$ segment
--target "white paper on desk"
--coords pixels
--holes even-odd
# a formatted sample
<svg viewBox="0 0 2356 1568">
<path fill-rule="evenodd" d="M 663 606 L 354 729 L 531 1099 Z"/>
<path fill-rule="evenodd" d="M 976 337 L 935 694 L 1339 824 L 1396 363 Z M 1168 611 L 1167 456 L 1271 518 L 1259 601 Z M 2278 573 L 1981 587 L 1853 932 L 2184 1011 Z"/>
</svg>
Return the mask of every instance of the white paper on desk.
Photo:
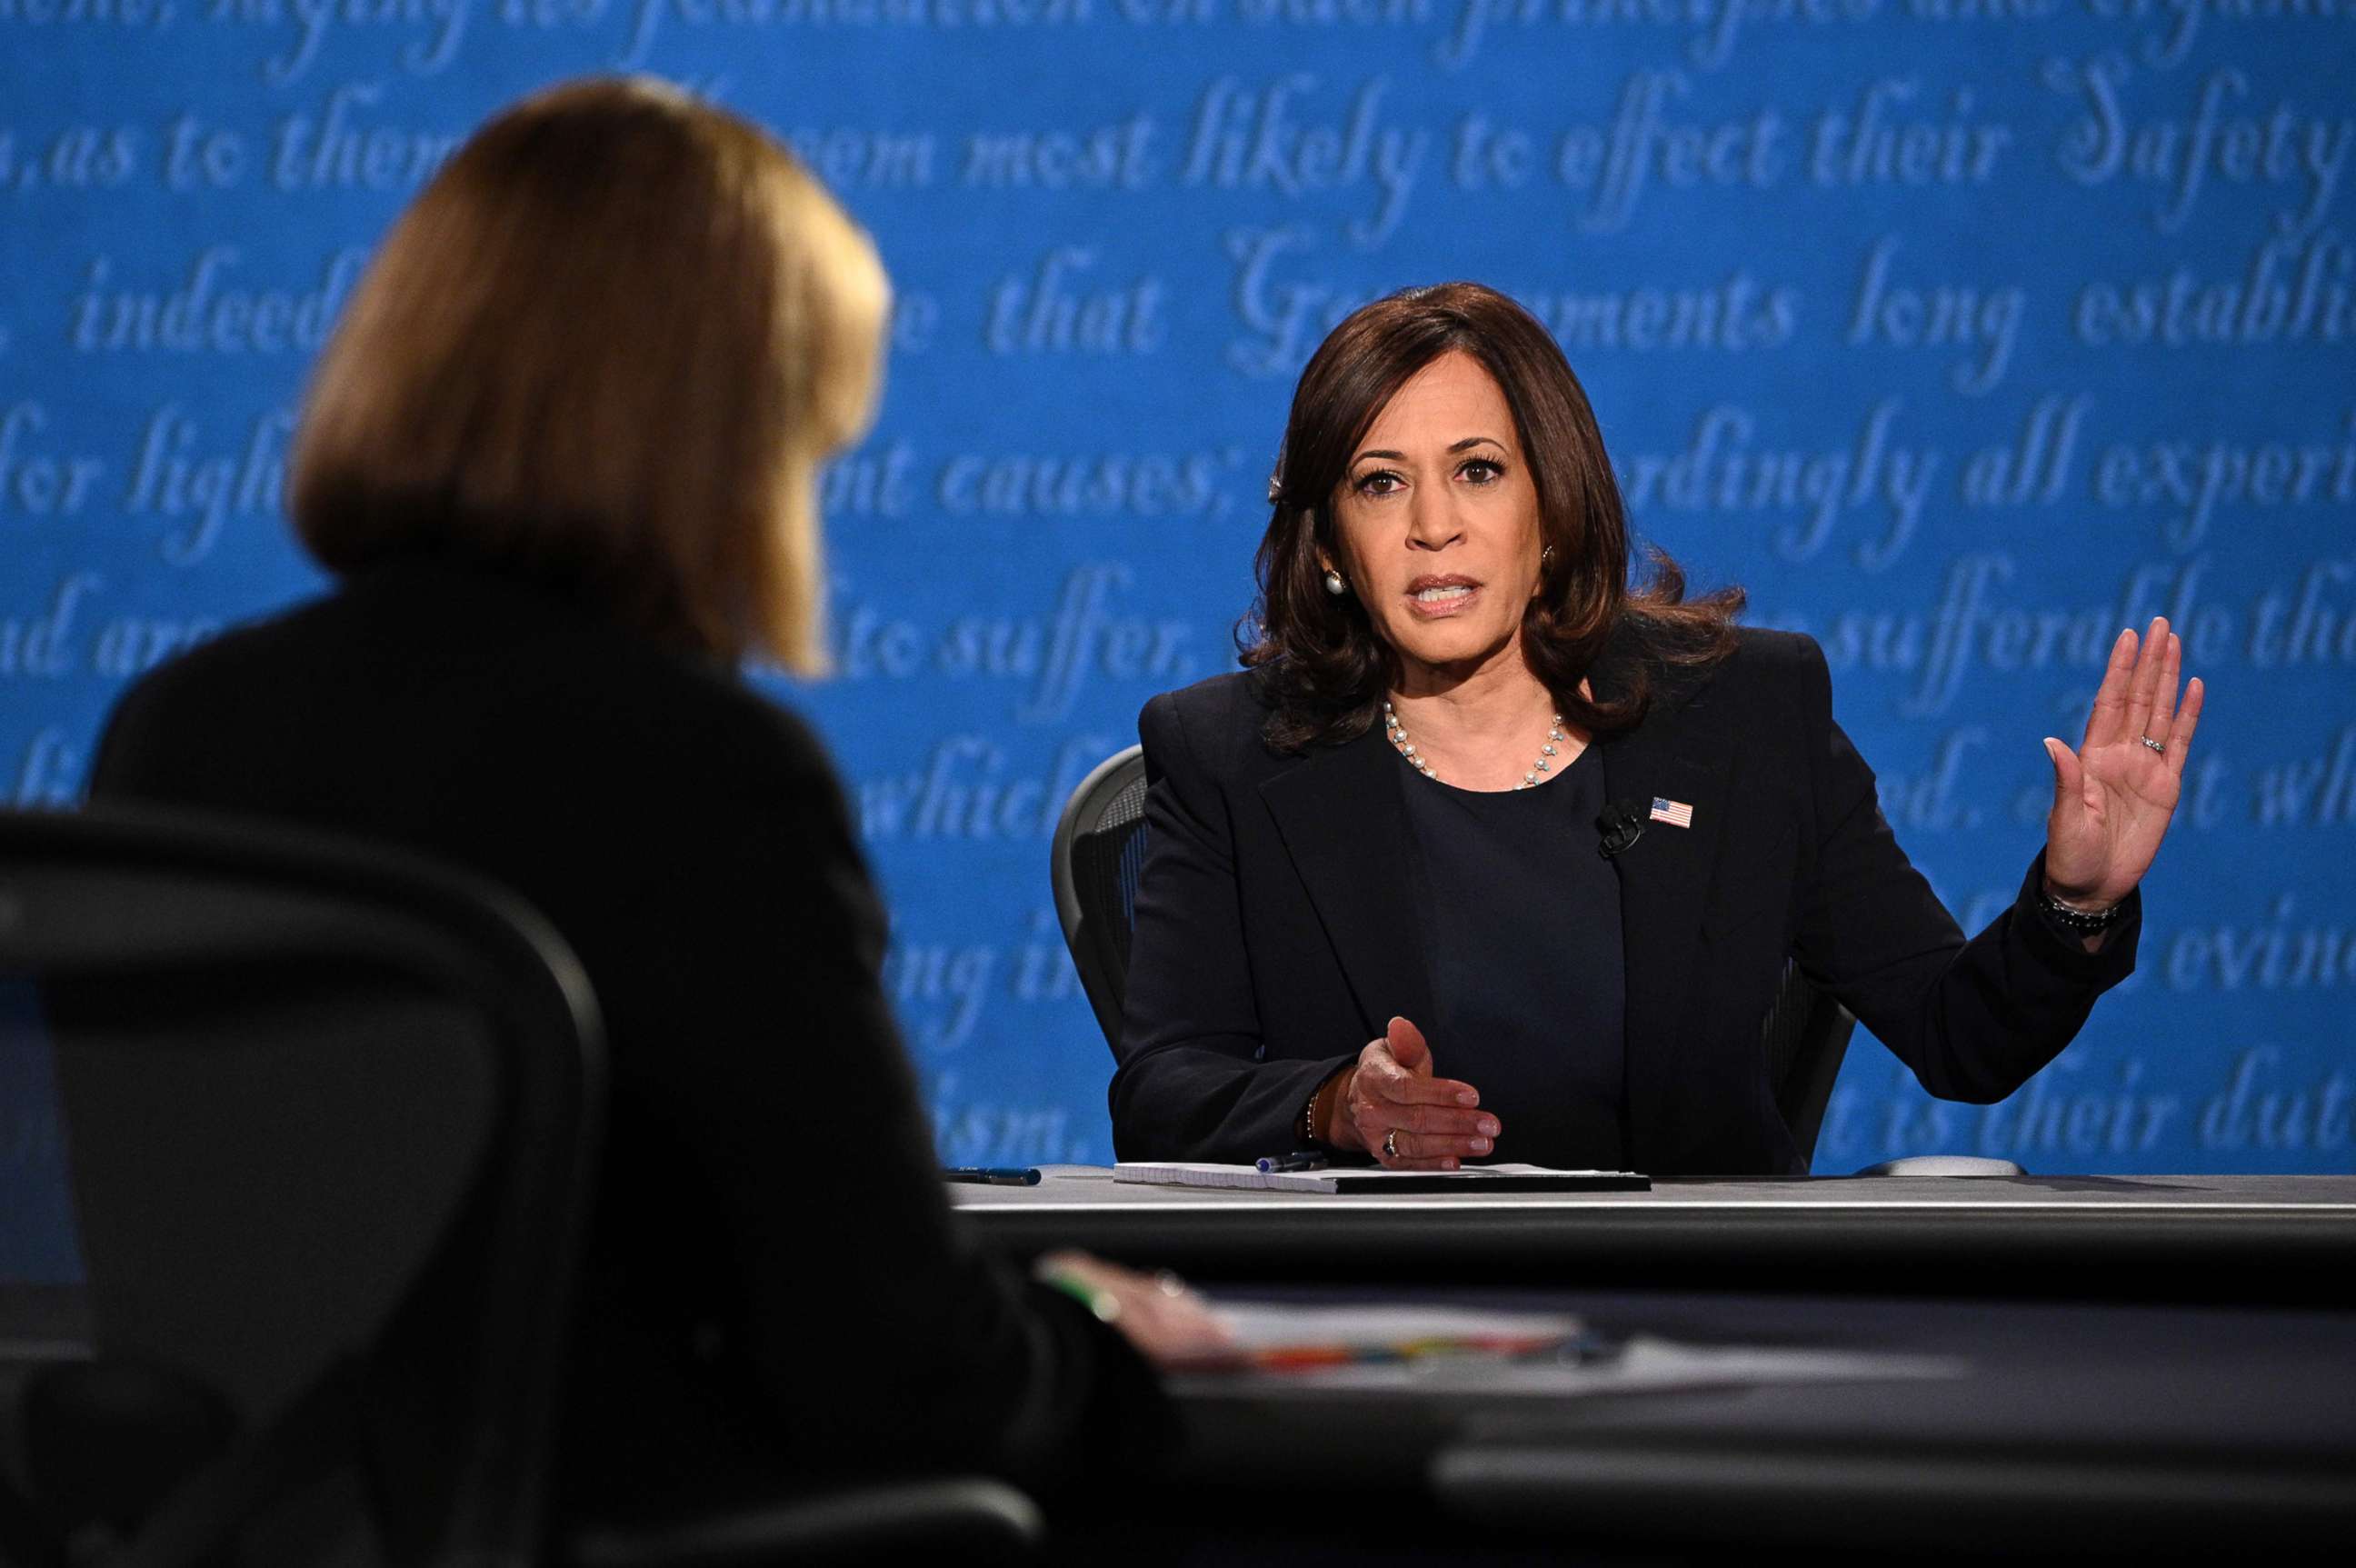
<svg viewBox="0 0 2356 1568">
<path fill-rule="evenodd" d="M 1547 1341 L 1570 1338 L 1583 1331 L 1583 1319 L 1576 1314 L 1476 1309 L 1438 1305 L 1387 1304 L 1348 1305 L 1323 1305 L 1248 1302 L 1230 1303 L 1213 1300 L 1210 1310 L 1229 1328 L 1238 1350 L 1255 1352 L 1333 1348 L 1371 1353 L 1433 1340 Z"/>
<path fill-rule="evenodd" d="M 1631 1337 L 1621 1354 L 1609 1359 L 1556 1363 L 1467 1355 L 1430 1358 L 1400 1362 L 1364 1362 L 1234 1380 L 1229 1386 L 1257 1396 L 1277 1388 L 1316 1393 L 1436 1391 L 1494 1398 L 1554 1398 L 1818 1382 L 1942 1380 L 1965 1376 L 1970 1365 L 1959 1358 L 1783 1347 L 1696 1345 L 1641 1335 Z M 1213 1386 L 1208 1380 L 1188 1380 L 1198 1392 Z"/>
<path fill-rule="evenodd" d="M 1266 1189 L 1270 1173 L 1262 1173 L 1253 1165 L 1219 1164 L 1154 1162 L 1119 1162 L 1113 1168 L 1113 1180 L 1121 1183 L 1230 1188 Z"/>
<path fill-rule="evenodd" d="M 1260 1190 L 1282 1190 L 1333 1193 L 1340 1177 L 1355 1185 L 1411 1179 L 1419 1184 L 1440 1179 L 1476 1187 L 1483 1181 L 1505 1176 L 1569 1177 L 1628 1176 L 1633 1173 L 1567 1169 L 1514 1163 L 1462 1166 L 1452 1172 L 1396 1170 L 1378 1166 L 1349 1166 L 1301 1172 L 1262 1172 L 1253 1165 L 1202 1163 L 1123 1162 L 1115 1165 L 1113 1180 L 1123 1183 Z"/>
</svg>

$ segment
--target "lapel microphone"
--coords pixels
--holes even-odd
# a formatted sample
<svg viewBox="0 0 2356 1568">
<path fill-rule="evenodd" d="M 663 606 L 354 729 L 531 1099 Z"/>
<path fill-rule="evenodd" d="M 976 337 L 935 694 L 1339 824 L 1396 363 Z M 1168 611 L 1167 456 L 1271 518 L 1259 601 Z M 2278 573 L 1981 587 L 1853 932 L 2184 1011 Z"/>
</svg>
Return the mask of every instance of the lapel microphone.
<svg viewBox="0 0 2356 1568">
<path fill-rule="evenodd" d="M 1603 859 L 1612 858 L 1634 843 L 1644 832 L 1647 819 L 1639 804 L 1623 800 L 1608 803 L 1596 818 L 1596 825 L 1601 835 L 1599 850 Z"/>
</svg>

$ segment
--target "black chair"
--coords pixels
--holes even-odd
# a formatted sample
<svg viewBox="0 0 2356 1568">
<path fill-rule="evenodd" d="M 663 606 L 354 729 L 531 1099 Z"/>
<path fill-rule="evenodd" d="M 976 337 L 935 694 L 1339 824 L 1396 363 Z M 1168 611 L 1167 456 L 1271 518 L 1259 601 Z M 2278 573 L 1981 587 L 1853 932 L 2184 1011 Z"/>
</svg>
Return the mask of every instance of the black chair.
<svg viewBox="0 0 2356 1568">
<path fill-rule="evenodd" d="M 1055 901 L 1064 936 L 1108 1046 L 1118 1047 L 1138 880 L 1145 846 L 1144 802 L 1147 789 L 1141 746 L 1131 746 L 1106 758 L 1075 787 L 1060 816 L 1051 843 L 1051 871 Z"/>
<path fill-rule="evenodd" d="M 262 1560 L 530 1560 L 540 1541 L 541 1485 L 575 1251 L 603 1093 L 597 1013 L 577 962 L 536 915 L 486 886 L 317 838 L 145 812 L 0 816 L 0 1026 L 44 1035 L 55 1053 L 97 1359 L 52 1367 L 22 1391 L 23 1448 L 36 1507 L 83 1556 L 136 1535 L 135 1561 L 192 1561 L 230 1544 Z"/>
<path fill-rule="evenodd" d="M 1775 996 L 1762 1025 L 1762 1039 L 1780 1112 L 1804 1160 L 1811 1162 L 1823 1118 L 1857 1020 L 1834 996 L 1812 984 L 1795 962 L 1787 958 Z"/>
<path fill-rule="evenodd" d="M 552 1540 L 543 1498 L 577 1246 L 603 1104 L 601 1028 L 585 978 L 563 941 L 527 907 L 483 883 L 402 856 L 323 838 L 174 813 L 0 814 L 0 1029 L 33 1031 L 55 1051 L 97 1355 L 46 1368 L 26 1382 L 14 1412 L 29 1497 L 7 1499 L 8 1552 L 34 1563 L 356 1563 L 668 1564 L 880 1558 L 951 1541 L 1001 1557 L 1027 1548 L 1039 1528 L 1028 1498 L 993 1482 L 926 1483 L 701 1513 L 635 1530 Z"/>
<path fill-rule="evenodd" d="M 1108 1046 L 1118 1047 L 1139 870 L 1144 854 L 1146 786 L 1141 747 L 1132 746 L 1108 757 L 1073 789 L 1050 844 L 1054 894 L 1067 947 Z M 1804 1157 L 1811 1159 L 1826 1108 L 1857 1020 L 1837 1001 L 1811 983 L 1795 964 L 1788 961 L 1762 1026 L 1763 1042 L 1776 1083 L 1779 1108 Z M 1907 1174 L 1900 1160 L 1886 1174 Z"/>
</svg>

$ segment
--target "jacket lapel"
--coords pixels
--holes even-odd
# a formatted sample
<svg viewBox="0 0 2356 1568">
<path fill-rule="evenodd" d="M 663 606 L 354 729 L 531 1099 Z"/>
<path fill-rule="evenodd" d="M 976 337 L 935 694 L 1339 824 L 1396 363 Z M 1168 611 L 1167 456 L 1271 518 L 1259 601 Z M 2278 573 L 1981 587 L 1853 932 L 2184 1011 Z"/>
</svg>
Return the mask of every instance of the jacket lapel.
<svg viewBox="0 0 2356 1568">
<path fill-rule="evenodd" d="M 1381 1033 L 1390 1015 L 1404 1015 L 1425 1028 L 1431 1026 L 1429 972 L 1413 890 L 1413 849 L 1401 787 L 1404 769 L 1377 725 L 1356 739 L 1335 747 L 1312 751 L 1303 761 L 1261 784 L 1260 790 L 1352 991 L 1369 1040 Z"/>
<path fill-rule="evenodd" d="M 1696 1093 L 1708 1096 L 1708 1085 L 1687 1083 L 1687 1075 L 1708 1069 L 1681 1047 L 1681 1024 L 1704 979 L 1693 970 L 1702 912 L 1726 818 L 1731 757 L 1726 747 L 1708 746 L 1707 695 L 1687 707 L 1659 706 L 1634 730 L 1600 747 L 1607 800 L 1628 804 L 1645 821 L 1640 839 L 1612 860 L 1620 879 L 1625 986 L 1626 1109 L 1632 1141 L 1648 1128 L 1664 1136 L 1680 1124 L 1682 1106 Z M 1691 826 L 1683 828 L 1648 818 L 1655 798 L 1691 807 Z M 1635 1169 L 1650 1168 L 1657 1151 L 1632 1144 L 1627 1154 Z"/>
</svg>

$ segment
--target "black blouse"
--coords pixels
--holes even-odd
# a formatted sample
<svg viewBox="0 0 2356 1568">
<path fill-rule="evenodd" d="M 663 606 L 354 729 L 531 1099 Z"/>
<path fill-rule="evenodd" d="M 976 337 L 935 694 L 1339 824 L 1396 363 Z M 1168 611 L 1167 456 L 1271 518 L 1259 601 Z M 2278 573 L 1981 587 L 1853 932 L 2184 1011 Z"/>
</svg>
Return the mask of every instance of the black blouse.
<svg viewBox="0 0 2356 1568">
<path fill-rule="evenodd" d="M 1430 969 L 1435 1017 L 1422 1021 L 1437 1074 L 1472 1083 L 1503 1124 L 1492 1159 L 1580 1168 L 1619 1168 L 1623 1159 L 1624 976 L 1618 875 L 1598 851 L 1597 816 L 1605 803 L 1602 769 L 1591 746 L 1547 782 L 1530 789 L 1493 792 L 1465 790 L 1412 772 L 1403 784 L 1413 840 L 1423 941 Z"/>
</svg>

